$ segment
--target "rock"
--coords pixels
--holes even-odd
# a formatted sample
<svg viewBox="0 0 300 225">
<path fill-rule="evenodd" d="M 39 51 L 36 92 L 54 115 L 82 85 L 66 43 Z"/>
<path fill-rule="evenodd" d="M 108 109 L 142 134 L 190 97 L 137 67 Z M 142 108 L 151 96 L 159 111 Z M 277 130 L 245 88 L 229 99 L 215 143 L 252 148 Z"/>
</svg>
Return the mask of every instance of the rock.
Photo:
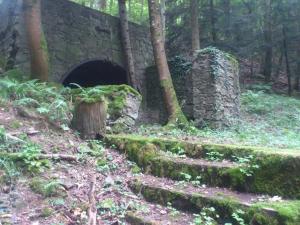
<svg viewBox="0 0 300 225">
<path fill-rule="evenodd" d="M 207 48 L 198 52 L 198 54 L 193 61 L 190 77 L 192 80 L 189 96 L 191 96 L 192 101 L 191 105 L 196 126 L 200 127 L 209 125 L 210 127 L 217 128 L 232 125 L 233 121 L 240 116 L 240 98 L 239 75 L 238 63 L 234 57 L 215 48 Z"/>
<path fill-rule="evenodd" d="M 120 112 L 119 114 L 120 116 L 114 120 L 111 118 L 108 119 L 108 126 L 111 126 L 111 131 L 114 133 L 119 133 L 123 131 L 128 130 L 134 126 L 139 115 L 139 110 L 141 103 L 141 97 L 130 92 L 128 92 L 125 99 L 123 108 Z"/>
</svg>

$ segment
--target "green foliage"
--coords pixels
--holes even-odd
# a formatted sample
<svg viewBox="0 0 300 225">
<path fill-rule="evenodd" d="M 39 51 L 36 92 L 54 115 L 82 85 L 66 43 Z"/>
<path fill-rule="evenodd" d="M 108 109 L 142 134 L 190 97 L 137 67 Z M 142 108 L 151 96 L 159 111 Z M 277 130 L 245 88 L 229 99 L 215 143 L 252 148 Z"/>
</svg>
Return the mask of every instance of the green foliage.
<svg viewBox="0 0 300 225">
<path fill-rule="evenodd" d="M 42 160 L 37 157 L 41 154 L 41 150 L 39 146 L 35 144 L 31 143 L 26 143 L 22 148 L 21 153 L 22 161 L 24 164 L 27 170 L 30 172 L 36 173 L 43 172 L 45 168 L 49 166 L 49 161 L 47 160 Z"/>
<path fill-rule="evenodd" d="M 70 99 L 66 98 L 68 97 L 69 89 L 60 87 L 45 83 L 41 83 L 36 80 L 32 80 L 28 81 L 20 82 L 16 80 L 8 78 L 0 79 L 0 96 L 14 101 L 14 105 L 27 107 L 33 109 L 38 113 L 46 117 L 51 121 L 59 123 L 61 125 L 67 125 L 70 121 L 71 111 L 71 107 L 69 103 Z"/>
<path fill-rule="evenodd" d="M 211 161 L 222 161 L 224 158 L 224 154 L 220 153 L 221 152 L 217 152 L 211 151 L 213 152 L 207 152 L 206 155 L 206 159 L 210 160 Z"/>
<path fill-rule="evenodd" d="M 242 157 L 233 156 L 236 162 L 243 165 L 244 166 L 240 168 L 240 171 L 244 174 L 249 177 L 253 175 L 255 171 L 255 170 L 259 169 L 259 164 L 258 166 L 255 162 L 254 164 L 254 157 L 253 155 L 250 155 Z"/>
<path fill-rule="evenodd" d="M 217 221 L 219 217 L 220 216 L 216 213 L 216 209 L 213 207 L 208 208 L 204 207 L 201 211 L 200 214 L 194 214 L 195 217 L 193 223 L 196 225 L 216 225 L 218 224 Z"/>
<path fill-rule="evenodd" d="M 172 58 L 168 61 L 168 63 L 172 77 L 181 77 L 187 75 L 191 69 L 192 65 L 193 64 L 184 57 L 179 55 Z"/>
<path fill-rule="evenodd" d="M 33 191 L 36 193 L 40 194 L 44 197 L 46 198 L 47 197 L 64 196 L 66 194 L 62 191 L 61 187 L 61 183 L 59 181 L 50 179 L 44 179 L 36 177 L 32 179 L 29 185 L 32 191 Z"/>
</svg>

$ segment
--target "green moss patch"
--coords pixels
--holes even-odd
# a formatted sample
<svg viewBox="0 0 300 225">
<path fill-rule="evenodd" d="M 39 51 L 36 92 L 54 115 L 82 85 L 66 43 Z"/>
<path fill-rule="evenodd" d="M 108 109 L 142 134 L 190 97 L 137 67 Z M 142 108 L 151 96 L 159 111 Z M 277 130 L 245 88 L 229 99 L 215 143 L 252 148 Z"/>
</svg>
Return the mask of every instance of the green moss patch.
<svg viewBox="0 0 300 225">
<path fill-rule="evenodd" d="M 66 196 L 66 193 L 59 182 L 55 180 L 51 179 L 46 179 L 35 177 L 37 178 L 33 178 L 30 182 L 29 185 L 32 191 L 36 193 L 41 195 L 46 198 L 47 197 L 62 197 Z"/>
<path fill-rule="evenodd" d="M 99 86 L 91 88 L 80 88 L 74 89 L 72 90 L 72 94 L 75 99 L 79 99 L 79 101 L 83 101 L 87 103 L 92 103 L 100 101 L 104 101 L 102 100 L 105 99 L 108 101 L 108 113 L 110 117 L 115 118 L 119 117 L 121 112 L 125 105 L 126 101 L 126 97 L 130 94 L 136 96 L 141 99 L 142 98 L 140 94 L 134 89 L 131 87 L 127 85 L 108 85 L 104 86 Z"/>
</svg>

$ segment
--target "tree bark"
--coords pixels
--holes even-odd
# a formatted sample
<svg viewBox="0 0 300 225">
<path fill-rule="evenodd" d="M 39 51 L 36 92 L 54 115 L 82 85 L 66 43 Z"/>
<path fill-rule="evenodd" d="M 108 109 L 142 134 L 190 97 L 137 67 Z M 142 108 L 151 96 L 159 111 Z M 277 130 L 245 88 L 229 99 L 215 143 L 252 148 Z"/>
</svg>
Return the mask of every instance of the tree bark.
<svg viewBox="0 0 300 225">
<path fill-rule="evenodd" d="M 230 38 L 230 34 L 231 34 L 230 30 L 231 26 L 231 0 L 223 0 L 224 7 L 225 19 L 225 32 L 226 38 Z"/>
<path fill-rule="evenodd" d="M 272 68 L 273 64 L 272 61 L 273 57 L 272 30 L 272 10 L 271 6 L 272 0 L 265 0 L 264 3 L 265 12 L 264 21 L 264 28 L 265 48 L 265 53 L 264 66 L 263 73 L 265 77 L 265 81 L 268 82 L 272 81 L 271 80 L 272 72 Z"/>
<path fill-rule="evenodd" d="M 286 33 L 286 29 L 283 25 L 283 47 L 285 56 L 286 64 L 286 69 L 288 81 L 288 95 L 290 96 L 292 95 L 292 91 L 291 76 L 290 66 L 289 62 L 288 53 L 288 46 Z"/>
<path fill-rule="evenodd" d="M 211 28 L 211 32 L 212 40 L 215 44 L 217 42 L 217 38 L 216 25 L 216 17 L 215 13 L 214 0 L 210 0 L 210 16 Z"/>
<path fill-rule="evenodd" d="M 119 9 L 120 23 L 121 30 L 122 40 L 125 56 L 127 67 L 127 79 L 130 85 L 131 85 L 136 89 L 138 89 L 135 72 L 134 60 L 133 56 L 129 30 L 128 17 L 126 7 L 126 0 L 118 0 Z"/>
<path fill-rule="evenodd" d="M 198 50 L 200 49 L 200 37 L 199 20 L 199 0 L 190 0 L 191 21 L 192 43 L 192 54 L 193 54 Z"/>
<path fill-rule="evenodd" d="M 167 110 L 168 114 L 168 123 L 170 124 L 175 123 L 179 124 L 183 124 L 187 122 L 186 118 L 183 114 L 178 102 L 175 90 L 173 84 L 167 61 L 167 59 L 163 41 L 161 31 L 161 26 L 160 9 L 159 0 L 148 0 L 150 22 L 151 38 L 153 49 L 155 62 L 158 70 L 160 84 L 162 88 L 163 95 Z"/>
<path fill-rule="evenodd" d="M 48 56 L 47 43 L 43 32 L 41 20 L 41 0 L 24 0 L 23 4 L 24 8 L 24 16 L 25 26 L 27 33 L 27 37 L 29 50 L 30 54 L 31 72 L 31 79 L 37 79 L 41 81 L 48 81 L 49 67 Z"/>
<path fill-rule="evenodd" d="M 160 10 L 161 22 L 162 26 L 161 24 L 162 40 L 165 45 L 166 29 L 166 4 L 165 0 L 160 0 Z"/>
<path fill-rule="evenodd" d="M 80 136 L 84 139 L 94 139 L 96 138 L 105 136 L 106 130 L 106 103 L 103 101 L 97 101 L 99 102 L 91 103 L 81 102 L 76 105 L 75 110 L 74 116 L 72 122 L 72 127 L 76 130 L 80 132 Z"/>
</svg>

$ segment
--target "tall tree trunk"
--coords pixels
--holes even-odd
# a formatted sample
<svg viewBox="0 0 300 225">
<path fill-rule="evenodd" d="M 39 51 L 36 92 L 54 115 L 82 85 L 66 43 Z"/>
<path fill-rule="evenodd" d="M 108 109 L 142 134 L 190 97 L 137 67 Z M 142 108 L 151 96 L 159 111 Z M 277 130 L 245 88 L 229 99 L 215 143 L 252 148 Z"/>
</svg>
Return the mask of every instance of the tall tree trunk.
<svg viewBox="0 0 300 225">
<path fill-rule="evenodd" d="M 265 53 L 264 66 L 263 73 L 265 77 L 265 81 L 268 82 L 272 81 L 271 80 L 273 63 L 272 62 L 273 56 L 272 29 L 272 8 L 271 6 L 272 0 L 265 0 L 264 3 L 265 14 L 264 19 L 264 29 L 265 49 Z"/>
<path fill-rule="evenodd" d="M 166 107 L 168 114 L 168 123 L 170 124 L 174 123 L 181 124 L 185 124 L 187 121 L 179 105 L 174 87 L 168 65 L 163 40 L 162 42 L 161 25 L 160 10 L 159 0 L 148 0 L 149 10 L 150 23 L 151 35 L 152 46 L 153 46 L 154 57 L 158 71 L 160 84 L 162 88 L 163 96 L 165 101 Z"/>
<path fill-rule="evenodd" d="M 105 11 L 107 8 L 107 0 L 98 0 L 99 9 L 102 11 Z"/>
<path fill-rule="evenodd" d="M 163 43 L 165 43 L 166 31 L 166 1 L 164 0 L 160 0 L 160 8 L 161 24 L 162 24 L 161 28 Z"/>
<path fill-rule="evenodd" d="M 130 84 L 135 88 L 137 89 L 137 82 L 135 78 L 135 73 L 134 60 L 132 52 L 129 29 L 128 19 L 126 7 L 126 0 L 118 0 L 119 9 L 120 23 L 122 37 L 122 41 L 125 54 L 126 61 L 127 67 L 127 79 L 129 83 Z"/>
<path fill-rule="evenodd" d="M 24 14 L 25 28 L 26 26 L 28 45 L 30 54 L 31 72 L 31 79 L 37 79 L 41 81 L 48 81 L 49 68 L 48 55 L 47 47 L 47 43 L 43 32 L 41 20 L 41 0 L 25 0 L 23 1 L 25 11 Z"/>
<path fill-rule="evenodd" d="M 214 0 L 210 0 L 210 16 L 211 28 L 211 32 L 212 40 L 215 44 L 217 42 L 217 38 L 216 25 L 216 17 L 215 13 Z"/>
<path fill-rule="evenodd" d="M 282 29 L 283 33 L 283 47 L 285 56 L 286 64 L 286 69 L 288 81 L 288 93 L 290 97 L 292 95 L 292 91 L 291 76 L 290 66 L 289 62 L 288 53 L 288 44 L 287 42 L 286 29 L 284 25 Z"/>
<path fill-rule="evenodd" d="M 141 21 L 143 19 L 144 11 L 144 1 L 146 0 L 141 0 L 141 6 L 140 17 Z"/>
<path fill-rule="evenodd" d="M 191 21 L 192 43 L 192 53 L 194 54 L 196 50 L 199 50 L 200 48 L 200 37 L 199 20 L 199 0 L 190 0 Z"/>
<path fill-rule="evenodd" d="M 297 65 L 296 74 L 297 72 L 296 76 L 294 89 L 297 91 L 300 91 L 300 47 L 299 45 L 297 52 Z"/>
<path fill-rule="evenodd" d="M 224 9 L 225 17 L 225 32 L 226 38 L 230 38 L 230 34 L 231 22 L 231 0 L 223 0 Z"/>
</svg>

